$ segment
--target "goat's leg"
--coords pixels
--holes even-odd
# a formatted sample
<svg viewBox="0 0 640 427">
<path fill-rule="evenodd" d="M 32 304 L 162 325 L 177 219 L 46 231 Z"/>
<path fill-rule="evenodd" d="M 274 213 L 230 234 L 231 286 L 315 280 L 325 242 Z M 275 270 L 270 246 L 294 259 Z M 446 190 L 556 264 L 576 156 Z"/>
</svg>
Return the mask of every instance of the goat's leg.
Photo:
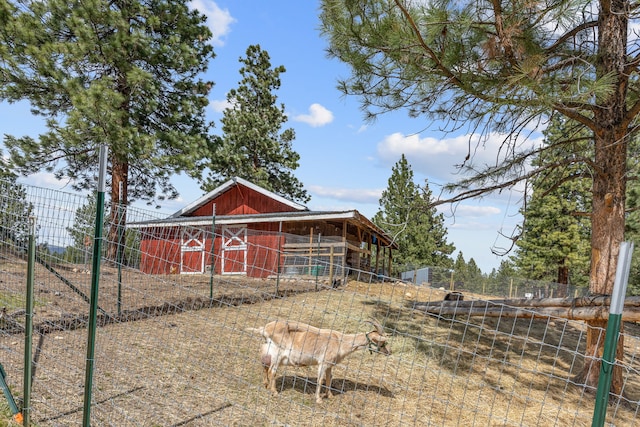
<svg viewBox="0 0 640 427">
<path fill-rule="evenodd" d="M 269 385 L 269 371 L 270 367 L 268 366 L 263 366 L 263 383 L 264 387 L 268 389 Z"/>
<path fill-rule="evenodd" d="M 325 378 L 325 386 L 327 389 L 327 398 L 329 398 L 333 397 L 333 394 L 331 390 L 332 374 L 332 366 L 330 366 L 326 369 Z"/>
<path fill-rule="evenodd" d="M 269 382 L 269 370 L 272 363 L 272 358 L 269 352 L 269 344 L 265 343 L 262 347 L 261 352 L 261 364 L 263 368 L 263 384 L 265 388 L 268 388 Z"/>
<path fill-rule="evenodd" d="M 275 361 L 277 362 L 271 364 L 267 371 L 268 380 L 269 384 L 269 389 L 272 393 L 272 394 L 277 396 L 278 392 L 276 388 L 275 382 L 277 370 L 280 360 Z"/>
<path fill-rule="evenodd" d="M 322 403 L 322 399 L 321 394 L 322 387 L 325 377 L 326 368 L 325 364 L 321 363 L 320 362 L 318 369 L 317 387 L 316 392 L 316 403 Z"/>
</svg>

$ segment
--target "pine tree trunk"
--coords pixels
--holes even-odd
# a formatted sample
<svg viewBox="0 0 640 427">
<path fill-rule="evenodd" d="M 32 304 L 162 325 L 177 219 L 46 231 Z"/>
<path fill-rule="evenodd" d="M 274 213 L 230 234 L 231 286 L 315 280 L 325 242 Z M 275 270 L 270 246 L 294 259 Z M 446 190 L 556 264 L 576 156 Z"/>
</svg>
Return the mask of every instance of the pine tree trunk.
<svg viewBox="0 0 640 427">
<path fill-rule="evenodd" d="M 558 282 L 558 293 L 555 297 L 567 297 L 568 289 L 569 270 L 565 263 L 564 258 L 561 263 L 558 267 L 557 284 Z"/>
<path fill-rule="evenodd" d="M 112 156 L 111 191 L 111 201 L 110 218 L 108 230 L 108 236 L 107 259 L 116 262 L 122 262 L 118 259 L 118 254 L 122 255 L 125 242 L 125 234 L 120 231 L 120 227 L 124 227 L 126 223 L 127 190 L 128 182 L 128 163 L 119 161 L 116 156 Z M 121 209 L 118 209 L 119 203 Z M 117 250 L 120 246 L 120 251 Z"/>
<path fill-rule="evenodd" d="M 614 285 L 619 247 L 624 238 L 624 222 L 626 178 L 627 137 L 629 121 L 626 115 L 626 98 L 628 77 L 624 70 L 627 45 L 628 11 L 629 3 L 624 0 L 601 0 L 599 12 L 598 33 L 598 54 L 596 60 L 596 76 L 600 78 L 606 75 L 613 75 L 618 78 L 613 84 L 614 91 L 606 98 L 598 101 L 598 106 L 594 108 L 594 137 L 595 155 L 593 189 L 590 290 L 593 294 L 611 294 Z M 577 376 L 588 386 L 596 388 L 600 370 L 600 359 L 603 353 L 604 332 L 602 328 L 606 328 L 606 321 L 589 321 L 586 346 L 586 357 L 583 371 Z M 612 392 L 618 394 L 622 391 L 622 369 L 616 365 L 613 372 Z M 622 359 L 624 352 L 621 338 L 617 348 L 617 358 Z"/>
</svg>

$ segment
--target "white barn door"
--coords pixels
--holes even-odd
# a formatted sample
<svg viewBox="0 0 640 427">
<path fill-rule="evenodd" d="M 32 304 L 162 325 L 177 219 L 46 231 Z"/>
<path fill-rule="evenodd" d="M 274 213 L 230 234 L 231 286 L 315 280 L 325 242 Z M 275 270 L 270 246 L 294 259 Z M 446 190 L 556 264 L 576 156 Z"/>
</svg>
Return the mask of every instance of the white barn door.
<svg viewBox="0 0 640 427">
<path fill-rule="evenodd" d="M 204 268 L 206 233 L 202 230 L 187 228 L 182 230 L 181 253 L 181 257 L 180 270 L 181 274 L 195 274 L 204 272 Z"/>
<path fill-rule="evenodd" d="M 222 264 L 221 268 L 222 274 L 247 274 L 247 230 L 246 226 L 230 226 L 222 228 Z"/>
</svg>

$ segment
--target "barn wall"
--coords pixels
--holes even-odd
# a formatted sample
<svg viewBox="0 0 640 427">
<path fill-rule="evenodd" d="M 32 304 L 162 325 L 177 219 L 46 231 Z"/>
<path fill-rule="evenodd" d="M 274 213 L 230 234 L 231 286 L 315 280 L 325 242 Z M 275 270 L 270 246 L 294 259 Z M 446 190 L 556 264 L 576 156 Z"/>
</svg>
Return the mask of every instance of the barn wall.
<svg viewBox="0 0 640 427">
<path fill-rule="evenodd" d="M 141 240 L 141 271 L 150 274 L 179 274 L 181 270 L 181 227 L 172 227 L 164 229 L 156 227 L 144 230 Z M 247 269 L 246 274 L 250 277 L 263 278 L 277 273 L 278 266 L 282 267 L 285 262 L 284 258 L 278 263 L 279 245 L 286 242 L 279 240 L 280 222 L 251 224 L 248 234 L 248 250 L 246 255 Z M 316 245 L 318 233 L 324 238 L 333 237 L 338 241 L 342 241 L 344 222 L 310 222 L 282 223 L 282 233 L 300 235 L 300 243 Z M 374 266 L 371 257 L 371 234 L 352 224 L 347 224 L 346 239 L 349 244 L 345 263 L 355 268 L 369 269 Z M 221 230 L 217 229 L 214 244 L 214 274 L 222 274 L 222 245 Z M 205 273 L 210 271 L 211 259 L 211 237 L 210 232 L 206 239 L 203 257 L 204 257 Z M 364 248 L 360 243 L 365 242 Z"/>
<path fill-rule="evenodd" d="M 250 234 L 248 237 L 249 248 L 247 256 L 248 261 L 247 266 L 247 276 L 259 278 L 264 278 L 277 273 L 278 269 L 278 245 L 279 241 L 277 233 L 273 234 Z"/>
<path fill-rule="evenodd" d="M 150 274 L 180 274 L 180 248 L 181 242 L 179 228 L 165 228 L 155 227 L 146 229 L 142 233 L 140 246 L 141 252 L 141 259 L 140 270 L 145 273 Z"/>
<path fill-rule="evenodd" d="M 207 203 L 193 212 L 191 216 L 211 216 L 213 212 L 212 206 L 215 202 L 216 215 L 233 215 L 252 214 L 282 212 L 287 212 L 296 211 L 292 207 L 264 195 L 247 187 L 240 185 L 236 185 L 216 198 Z"/>
</svg>

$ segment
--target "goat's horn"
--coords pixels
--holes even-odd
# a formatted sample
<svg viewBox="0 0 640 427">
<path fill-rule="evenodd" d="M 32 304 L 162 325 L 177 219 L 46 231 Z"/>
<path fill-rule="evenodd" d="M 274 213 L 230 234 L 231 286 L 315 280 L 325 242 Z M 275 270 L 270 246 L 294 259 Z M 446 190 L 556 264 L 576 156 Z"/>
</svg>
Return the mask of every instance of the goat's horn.
<svg viewBox="0 0 640 427">
<path fill-rule="evenodd" d="M 382 326 L 378 321 L 373 318 L 371 318 L 366 321 L 371 324 L 375 327 L 378 334 L 383 335 L 384 335 L 384 330 Z"/>
</svg>

